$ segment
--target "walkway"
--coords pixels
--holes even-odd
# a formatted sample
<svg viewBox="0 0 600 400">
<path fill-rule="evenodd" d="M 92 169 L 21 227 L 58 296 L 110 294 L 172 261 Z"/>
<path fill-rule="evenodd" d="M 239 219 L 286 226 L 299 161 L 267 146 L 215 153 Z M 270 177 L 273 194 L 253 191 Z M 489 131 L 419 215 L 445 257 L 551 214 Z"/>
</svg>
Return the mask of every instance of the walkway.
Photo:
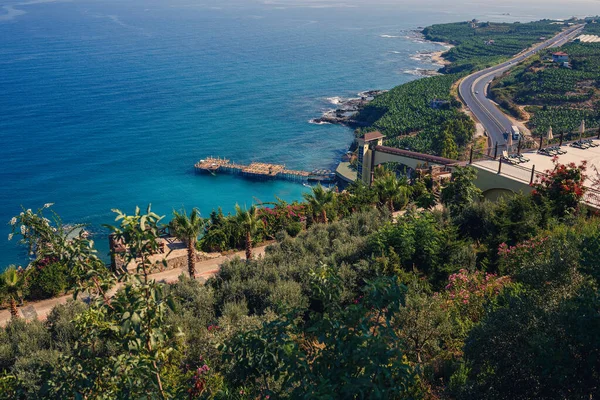
<svg viewBox="0 0 600 400">
<path fill-rule="evenodd" d="M 56 305 L 68 303 L 66 302 L 74 297 L 71 295 L 65 295 L 60 297 L 34 302 L 30 302 L 21 308 L 19 308 L 21 317 L 27 317 L 27 319 L 33 319 L 29 316 L 37 314 L 37 318 L 41 320 L 45 320 L 47 316 Z M 221 264 L 236 257 L 240 257 L 241 259 L 245 259 L 245 251 L 241 251 L 235 253 L 196 263 L 196 269 L 197 279 L 205 280 L 217 273 Z M 178 268 L 149 275 L 150 278 L 160 282 L 170 283 L 177 281 L 182 274 L 188 276 L 187 269 Z M 5 309 L 0 311 L 0 326 L 5 326 L 11 317 L 9 310 Z M 267 245 L 256 247 L 253 251 L 254 257 L 264 256 Z M 111 297 L 122 285 L 118 283 L 110 292 Z"/>
</svg>

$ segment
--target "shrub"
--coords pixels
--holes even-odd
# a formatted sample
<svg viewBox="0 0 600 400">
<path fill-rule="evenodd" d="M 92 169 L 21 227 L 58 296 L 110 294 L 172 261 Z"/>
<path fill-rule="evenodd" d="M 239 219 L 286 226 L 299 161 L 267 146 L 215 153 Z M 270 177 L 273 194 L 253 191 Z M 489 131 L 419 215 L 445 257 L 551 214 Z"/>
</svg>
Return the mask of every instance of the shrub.
<svg viewBox="0 0 600 400">
<path fill-rule="evenodd" d="M 30 291 L 29 298 L 37 300 L 51 298 L 63 294 L 68 286 L 68 273 L 65 266 L 60 263 L 56 262 L 43 266 L 41 265 L 33 267 L 30 277 L 29 285 Z"/>
<path fill-rule="evenodd" d="M 286 228 L 286 233 L 292 237 L 296 237 L 302 230 L 302 224 L 299 222 L 291 222 Z"/>
<path fill-rule="evenodd" d="M 54 307 L 48 316 L 45 325 L 50 333 L 52 338 L 53 345 L 62 350 L 69 350 L 78 337 L 79 334 L 74 322 L 73 322 L 77 315 L 87 309 L 87 305 L 79 301 L 70 301 L 65 304 L 60 304 Z"/>
</svg>

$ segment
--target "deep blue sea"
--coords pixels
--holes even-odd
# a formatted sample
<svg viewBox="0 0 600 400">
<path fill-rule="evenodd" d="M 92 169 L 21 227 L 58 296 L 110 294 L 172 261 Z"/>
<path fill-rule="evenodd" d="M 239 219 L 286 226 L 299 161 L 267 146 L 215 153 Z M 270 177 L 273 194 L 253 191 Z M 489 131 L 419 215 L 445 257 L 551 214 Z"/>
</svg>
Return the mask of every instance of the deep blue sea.
<svg viewBox="0 0 600 400">
<path fill-rule="evenodd" d="M 433 23 L 472 19 L 508 21 L 600 13 L 597 2 L 508 2 L 493 6 L 491 2 L 314 0 L 235 1 L 151 0 L 0 1 L 0 269 L 11 263 L 26 263 L 25 253 L 13 242 L 7 242 L 8 220 L 23 207 L 35 209 L 50 201 L 66 223 L 89 223 L 101 250 L 106 253 L 106 238 L 100 224 L 113 222 L 112 207 L 128 211 L 151 202 L 154 210 L 169 216 L 173 209 L 199 207 L 205 216 L 220 205 L 228 213 L 234 205 L 273 200 L 275 195 L 288 200 L 300 199 L 304 186 L 280 181 L 257 183 L 230 176 L 201 176 L 194 173 L 193 164 L 208 155 L 223 156 L 239 162 L 261 161 L 285 164 L 296 169 L 333 168 L 352 140 L 353 131 L 339 126 L 309 124 L 310 120 L 332 106 L 328 99 L 338 96 L 351 97 L 362 90 L 390 88 L 417 77 L 415 70 L 437 68 L 418 54 L 442 49 L 441 45 L 416 40 L 412 30 Z"/>
</svg>

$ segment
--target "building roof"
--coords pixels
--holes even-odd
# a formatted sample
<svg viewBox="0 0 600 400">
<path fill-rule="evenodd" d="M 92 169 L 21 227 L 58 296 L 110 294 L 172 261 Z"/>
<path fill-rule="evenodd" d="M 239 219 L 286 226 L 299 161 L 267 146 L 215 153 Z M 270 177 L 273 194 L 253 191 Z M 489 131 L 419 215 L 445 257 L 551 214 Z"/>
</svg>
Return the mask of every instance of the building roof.
<svg viewBox="0 0 600 400">
<path fill-rule="evenodd" d="M 380 132 L 378 131 L 372 131 L 374 132 L 369 132 L 364 135 L 364 139 L 366 142 L 375 140 L 386 137 Z"/>
<path fill-rule="evenodd" d="M 553 53 L 553 56 L 568 56 L 568 54 L 563 52 L 557 52 Z"/>
</svg>

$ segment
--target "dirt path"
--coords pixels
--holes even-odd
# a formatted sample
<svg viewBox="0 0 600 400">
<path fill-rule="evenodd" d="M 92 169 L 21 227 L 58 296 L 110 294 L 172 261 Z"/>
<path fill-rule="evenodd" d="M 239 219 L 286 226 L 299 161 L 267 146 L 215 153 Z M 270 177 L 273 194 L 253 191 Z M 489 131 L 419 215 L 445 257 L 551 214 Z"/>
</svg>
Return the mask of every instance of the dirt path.
<svg viewBox="0 0 600 400">
<path fill-rule="evenodd" d="M 65 295 L 60 297 L 34 302 L 30 302 L 20 309 L 20 316 L 29 320 L 37 318 L 41 320 L 45 320 L 47 316 L 56 305 L 68 303 L 66 302 L 74 297 L 71 295 Z M 202 282 L 214 275 L 218 271 L 221 264 L 228 260 L 238 257 L 245 260 L 245 251 L 238 252 L 203 261 L 196 263 L 196 270 L 197 278 Z M 160 282 L 168 283 L 177 281 L 181 274 L 188 276 L 187 269 L 178 268 L 149 275 L 153 279 Z M 5 326 L 11 317 L 8 309 L 0 310 L 0 326 Z M 267 245 L 256 247 L 253 251 L 254 257 L 263 257 Z M 123 285 L 119 284 L 110 291 L 111 296 Z"/>
</svg>

